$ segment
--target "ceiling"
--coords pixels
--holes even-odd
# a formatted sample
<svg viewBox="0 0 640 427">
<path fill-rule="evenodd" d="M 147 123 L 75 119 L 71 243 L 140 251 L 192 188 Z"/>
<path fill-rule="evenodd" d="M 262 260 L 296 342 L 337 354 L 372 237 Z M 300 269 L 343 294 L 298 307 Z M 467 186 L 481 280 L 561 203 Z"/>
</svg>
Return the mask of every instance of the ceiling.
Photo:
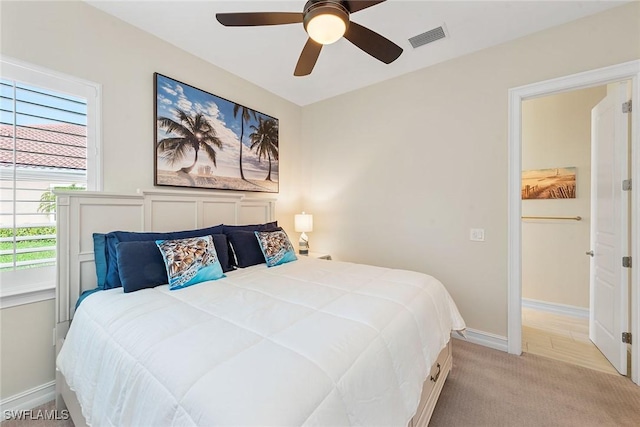
<svg viewBox="0 0 640 427">
<path fill-rule="evenodd" d="M 369 56 L 344 39 L 324 47 L 311 76 L 294 77 L 293 72 L 301 51 L 308 37 L 301 24 L 294 24 L 264 27 L 224 27 L 214 18 L 217 12 L 240 12 L 273 11 L 301 12 L 306 0 L 273 1 L 267 0 L 255 1 L 138 1 L 134 0 L 106 1 L 84 0 L 90 4 L 209 62 L 301 106 L 309 104 L 439 63 L 466 54 L 593 14 L 623 4 L 628 1 L 544 1 L 460 1 L 390 0 L 353 14 L 350 19 L 378 32 L 403 48 L 404 52 L 397 61 L 387 65 Z M 407 39 L 439 26 L 444 26 L 448 37 L 414 49 Z"/>
</svg>

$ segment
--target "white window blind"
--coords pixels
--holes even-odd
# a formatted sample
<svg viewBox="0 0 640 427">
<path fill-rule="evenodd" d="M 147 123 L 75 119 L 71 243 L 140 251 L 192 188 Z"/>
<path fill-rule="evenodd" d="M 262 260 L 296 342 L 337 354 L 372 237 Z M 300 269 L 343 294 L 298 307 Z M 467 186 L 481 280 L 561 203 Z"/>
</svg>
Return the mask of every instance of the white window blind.
<svg viewBox="0 0 640 427">
<path fill-rule="evenodd" d="M 54 190 L 99 190 L 98 119 L 98 102 L 99 86 L 45 70 L 3 59 L 0 80 L 0 215 L 0 278 L 2 282 L 2 295 L 6 294 L 7 289 L 52 287 L 55 283 L 55 203 Z"/>
</svg>

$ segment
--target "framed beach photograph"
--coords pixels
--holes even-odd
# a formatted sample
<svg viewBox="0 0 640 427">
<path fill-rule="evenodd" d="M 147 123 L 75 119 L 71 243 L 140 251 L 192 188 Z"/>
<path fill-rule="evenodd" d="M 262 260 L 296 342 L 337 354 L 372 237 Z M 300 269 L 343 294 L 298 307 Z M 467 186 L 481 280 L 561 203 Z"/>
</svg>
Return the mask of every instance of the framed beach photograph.
<svg viewBox="0 0 640 427">
<path fill-rule="evenodd" d="M 565 167 L 561 168 L 530 170 L 522 171 L 522 199 L 563 199 L 576 198 L 576 167 Z"/>
<path fill-rule="evenodd" d="M 196 88 L 158 73 L 154 73 L 155 103 L 155 118 L 154 149 L 155 153 L 154 186 L 166 186 L 277 193 L 279 189 L 279 124 L 278 119 Z"/>
</svg>

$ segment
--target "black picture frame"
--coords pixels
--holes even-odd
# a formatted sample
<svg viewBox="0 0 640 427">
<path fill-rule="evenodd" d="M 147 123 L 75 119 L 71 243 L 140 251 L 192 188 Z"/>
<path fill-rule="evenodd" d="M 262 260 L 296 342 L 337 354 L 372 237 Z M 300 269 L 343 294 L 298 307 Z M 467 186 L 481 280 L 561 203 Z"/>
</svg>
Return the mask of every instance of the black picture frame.
<svg viewBox="0 0 640 427">
<path fill-rule="evenodd" d="M 279 193 L 279 119 L 158 73 L 154 73 L 154 186 L 162 186 Z"/>
</svg>

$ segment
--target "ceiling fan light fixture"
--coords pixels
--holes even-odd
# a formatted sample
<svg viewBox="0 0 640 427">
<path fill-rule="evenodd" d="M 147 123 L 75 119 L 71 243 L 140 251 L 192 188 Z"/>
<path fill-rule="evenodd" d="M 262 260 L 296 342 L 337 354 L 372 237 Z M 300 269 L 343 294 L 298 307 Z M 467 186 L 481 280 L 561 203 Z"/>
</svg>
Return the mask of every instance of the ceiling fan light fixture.
<svg viewBox="0 0 640 427">
<path fill-rule="evenodd" d="M 304 20 L 304 27 L 311 39 L 318 43 L 324 45 L 331 44 L 342 38 L 347 29 L 349 21 L 349 15 L 345 8 L 338 3 L 326 2 L 328 3 L 319 3 L 313 4 L 310 8 L 305 11 Z"/>
<path fill-rule="evenodd" d="M 324 45 L 331 44 L 339 40 L 343 36 L 346 31 L 346 26 L 343 20 L 337 16 L 332 14 L 320 14 L 310 20 L 307 26 L 307 31 L 310 37 L 316 42 Z"/>
<path fill-rule="evenodd" d="M 308 0 L 305 4 L 302 13 L 290 12 L 255 12 L 221 13 L 216 14 L 216 18 L 222 25 L 232 27 L 280 25 L 302 23 L 308 35 L 306 42 L 299 56 L 294 72 L 294 76 L 306 76 L 311 73 L 325 44 L 330 44 L 339 40 L 343 37 L 362 51 L 385 64 L 389 64 L 396 60 L 403 52 L 402 48 L 378 33 L 366 27 L 350 21 L 350 14 L 384 3 L 387 0 Z"/>
</svg>

